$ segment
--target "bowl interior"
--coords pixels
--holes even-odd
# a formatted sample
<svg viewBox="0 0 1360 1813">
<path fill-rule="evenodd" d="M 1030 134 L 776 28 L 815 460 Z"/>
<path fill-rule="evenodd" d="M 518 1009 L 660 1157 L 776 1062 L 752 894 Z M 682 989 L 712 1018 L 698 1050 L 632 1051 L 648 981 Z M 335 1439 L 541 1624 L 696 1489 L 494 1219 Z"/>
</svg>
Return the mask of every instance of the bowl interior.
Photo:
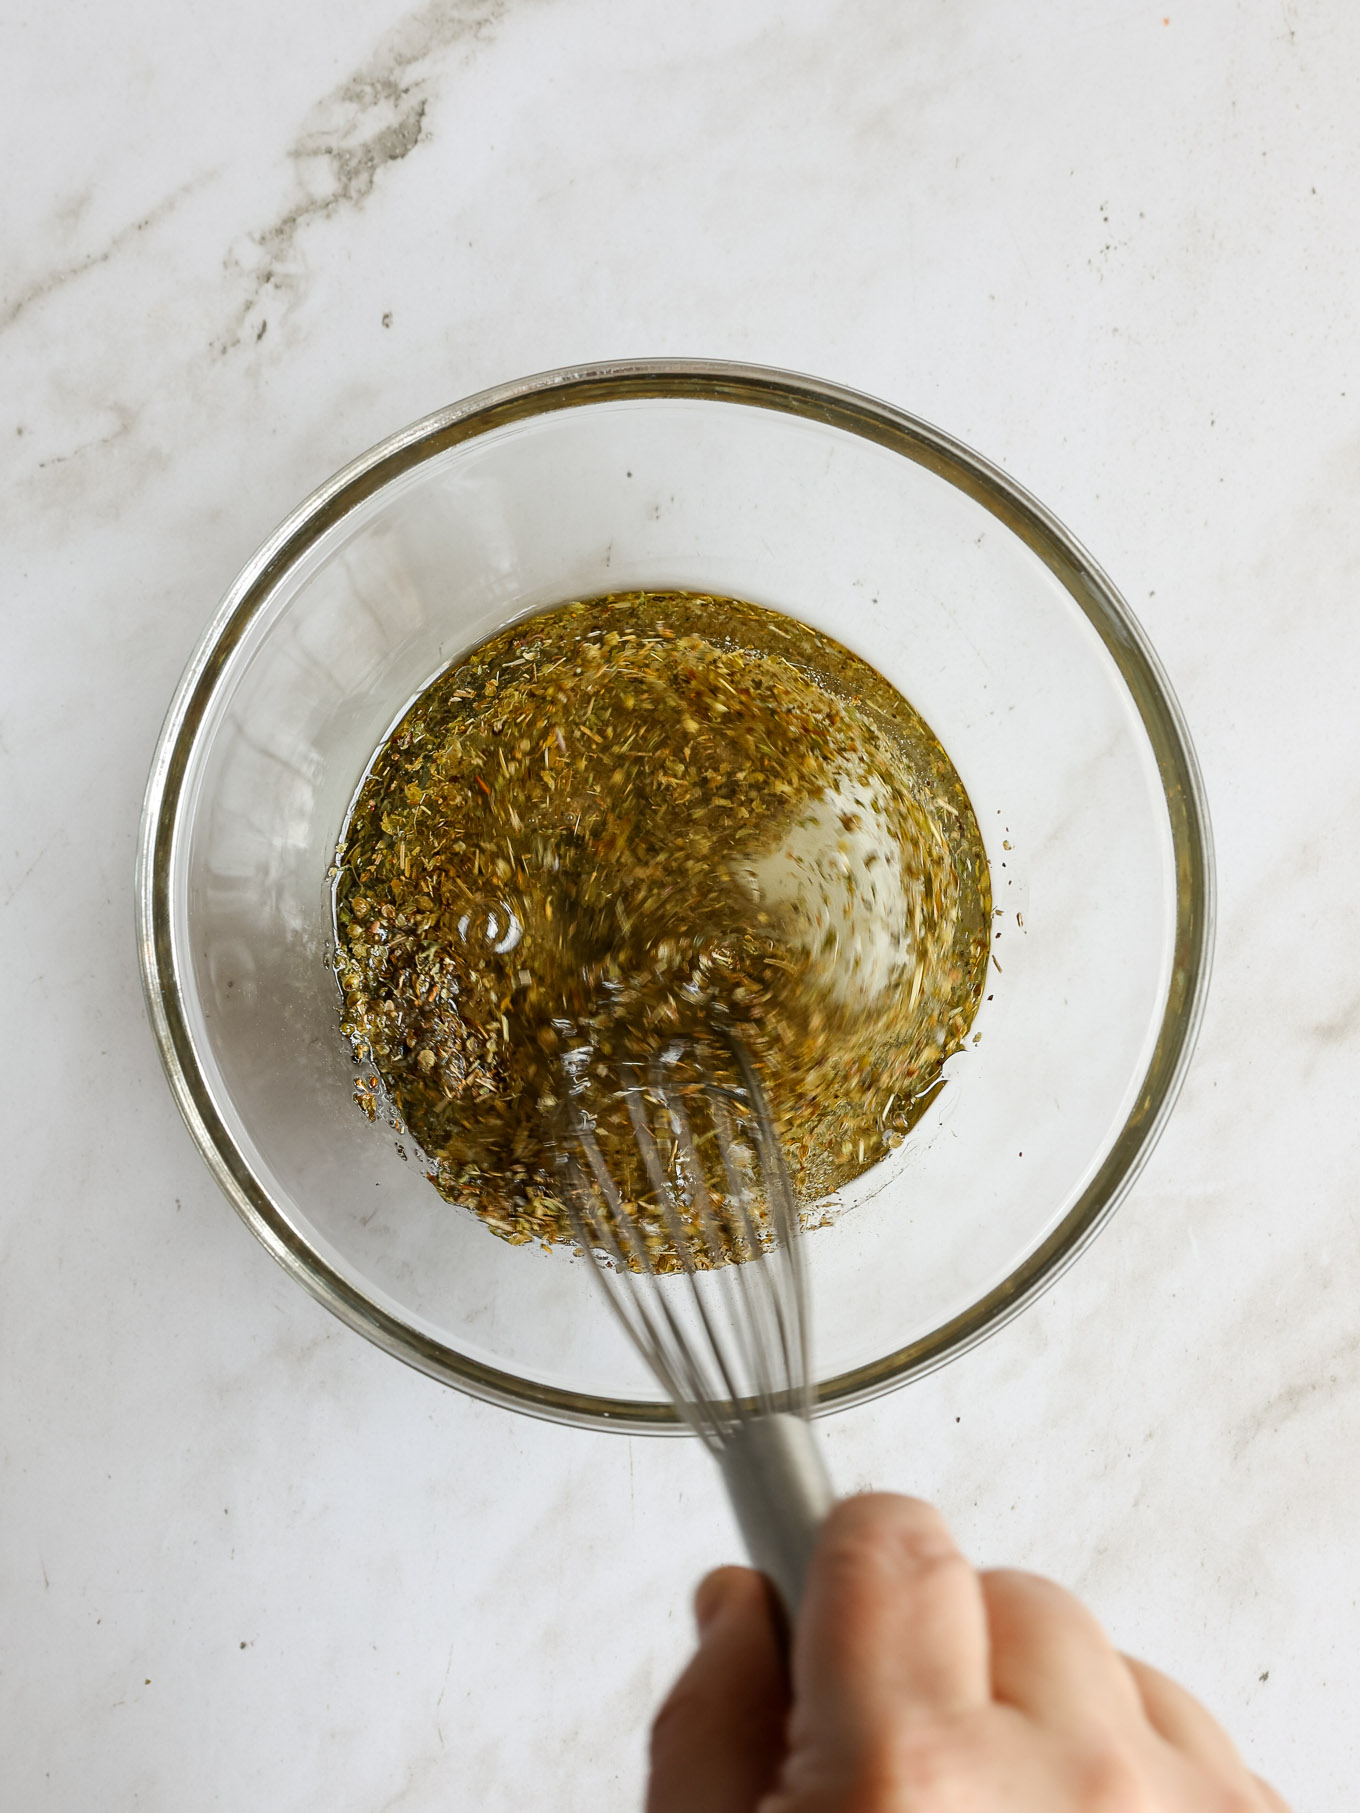
<svg viewBox="0 0 1360 1813">
<path fill-rule="evenodd" d="M 808 1236 L 815 1370 L 824 1402 L 877 1391 L 977 1335 L 1064 1258 L 1114 1201 L 1155 1131 L 1147 1078 L 1165 1054 L 1176 965 L 1185 970 L 1185 851 L 1178 889 L 1177 817 L 1130 665 L 1144 660 L 1115 600 L 1111 622 L 1016 529 L 1004 496 L 840 422 L 732 396 L 605 396 L 406 439 L 398 457 L 358 467 L 283 530 L 228 600 L 173 712 L 148 861 L 163 923 L 148 932 L 153 1004 L 190 1123 L 239 1207 L 279 1257 L 338 1311 L 398 1354 L 467 1388 L 550 1415 L 658 1426 L 670 1419 L 653 1383 L 613 1325 L 581 1258 L 507 1245 L 438 1196 L 389 1130 L 367 1124 L 352 1100 L 354 1070 L 338 1031 L 327 872 L 351 796 L 373 751 L 415 694 L 441 667 L 513 618 L 576 597 L 647 585 L 726 593 L 775 607 L 833 635 L 875 665 L 925 716 L 961 772 L 987 844 L 997 909 L 992 969 L 971 1047 L 950 1061 L 947 1086 L 904 1148 L 846 1192 L 832 1224 Z M 1181 977 L 1174 1032 L 1185 1046 L 1202 981 Z"/>
</svg>

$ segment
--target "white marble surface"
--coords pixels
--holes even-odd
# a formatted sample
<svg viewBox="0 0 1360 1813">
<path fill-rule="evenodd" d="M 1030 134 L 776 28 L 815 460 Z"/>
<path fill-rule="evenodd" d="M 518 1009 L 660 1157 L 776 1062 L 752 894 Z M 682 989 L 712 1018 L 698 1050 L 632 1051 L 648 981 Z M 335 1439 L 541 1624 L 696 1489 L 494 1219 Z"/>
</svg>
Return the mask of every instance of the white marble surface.
<svg viewBox="0 0 1360 1813">
<path fill-rule="evenodd" d="M 411 418 L 495 381 L 578 359 L 657 352 L 739 357 L 813 371 L 888 397 L 995 457 L 1069 523 L 1124 587 L 1166 661 L 1196 735 L 1215 814 L 1222 898 L 1216 977 L 1200 1052 L 1168 1136 L 1116 1221 L 1057 1289 L 982 1349 L 919 1386 L 824 1426 L 837 1477 L 933 1495 L 976 1556 L 1045 1569 L 1086 1594 L 1121 1642 L 1190 1682 L 1301 1810 L 1349 1807 L 1357 1768 L 1360 1351 L 1357 1096 L 1360 1091 L 1360 719 L 1357 75 L 1360 13 L 1348 0 L 742 0 L 448 0 L 213 7 L 133 0 L 121 8 L 9 8 L 0 25 L 6 220 L 0 326 L 3 588 L 0 857 L 8 1035 L 0 1368 L 0 1755 L 16 1813 L 627 1808 L 637 1805 L 646 1716 L 688 1644 L 687 1588 L 735 1543 L 706 1460 L 688 1447 L 543 1427 L 462 1399 L 382 1357 L 287 1282 L 219 1197 L 174 1113 L 141 1012 L 131 925 L 131 865 L 144 773 L 172 686 L 220 592 L 281 514 L 345 459 Z"/>
</svg>

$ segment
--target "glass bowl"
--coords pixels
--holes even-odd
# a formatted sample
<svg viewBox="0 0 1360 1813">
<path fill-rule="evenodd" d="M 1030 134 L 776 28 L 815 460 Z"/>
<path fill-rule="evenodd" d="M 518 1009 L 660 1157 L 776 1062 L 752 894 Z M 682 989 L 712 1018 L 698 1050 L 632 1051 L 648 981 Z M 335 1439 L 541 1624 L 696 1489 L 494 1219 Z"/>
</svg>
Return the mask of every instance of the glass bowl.
<svg viewBox="0 0 1360 1813">
<path fill-rule="evenodd" d="M 968 788 L 989 854 L 998 917 L 978 1040 L 949 1061 L 947 1085 L 903 1147 L 839 1197 L 829 1224 L 807 1236 L 818 1407 L 866 1400 L 946 1360 L 1013 1315 L 1070 1262 L 1125 1195 L 1166 1119 L 1188 1060 L 1208 984 L 1213 871 L 1203 790 L 1184 722 L 1154 653 L 1116 590 L 1064 529 L 1013 481 L 942 433 L 884 404 L 807 376 L 705 361 L 639 361 L 554 372 L 489 391 L 415 423 L 348 466 L 296 510 L 244 568 L 188 666 L 158 745 L 146 799 L 137 882 L 147 1005 L 174 1095 L 211 1169 L 242 1217 L 283 1266 L 341 1318 L 398 1357 L 477 1396 L 549 1418 L 640 1431 L 680 1426 L 613 1322 L 581 1255 L 506 1243 L 439 1197 L 390 1131 L 360 1115 L 328 957 L 332 933 L 328 868 L 355 788 L 376 746 L 434 673 L 511 619 L 575 598 L 641 586 L 723 593 L 777 608 L 835 636 L 888 677 L 934 727 Z"/>
</svg>

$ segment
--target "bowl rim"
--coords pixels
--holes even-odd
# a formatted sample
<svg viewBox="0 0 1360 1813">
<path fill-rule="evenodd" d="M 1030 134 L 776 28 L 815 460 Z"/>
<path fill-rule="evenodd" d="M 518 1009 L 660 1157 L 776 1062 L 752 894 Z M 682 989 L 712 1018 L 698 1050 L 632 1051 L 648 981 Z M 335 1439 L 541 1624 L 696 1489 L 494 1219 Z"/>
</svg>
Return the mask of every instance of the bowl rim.
<svg viewBox="0 0 1360 1813">
<path fill-rule="evenodd" d="M 1099 635 L 1131 696 L 1157 763 L 1171 831 L 1176 873 L 1176 923 L 1170 983 L 1159 1032 L 1132 1109 L 1096 1174 L 1059 1225 L 1000 1282 L 966 1310 L 903 1347 L 817 1385 L 817 1413 L 865 1402 L 941 1366 L 1003 1326 L 1065 1272 L 1123 1201 L 1150 1156 L 1183 1083 L 1203 1015 L 1210 977 L 1215 897 L 1213 850 L 1205 788 L 1183 713 L 1145 632 L 1108 576 L 1058 520 L 1007 474 L 948 434 L 886 402 L 820 378 L 757 365 L 703 359 L 643 358 L 557 368 L 482 391 L 407 425 L 349 463 L 296 507 L 250 558 L 228 590 L 185 669 L 157 741 L 142 811 L 135 886 L 139 956 L 146 1007 L 171 1092 L 210 1171 L 249 1228 L 288 1273 L 344 1322 L 402 1361 L 475 1397 L 557 1422 L 636 1433 L 682 1433 L 685 1427 L 668 1402 L 615 1399 L 548 1386 L 490 1366 L 443 1344 L 373 1303 L 309 1244 L 253 1174 L 217 1109 L 192 1040 L 173 952 L 170 884 L 186 774 L 213 695 L 231 655 L 284 576 L 327 531 L 391 480 L 452 447 L 527 417 L 620 400 L 697 400 L 774 410 L 856 434 L 922 465 L 973 498 L 1020 538 L 1052 571 Z"/>
</svg>

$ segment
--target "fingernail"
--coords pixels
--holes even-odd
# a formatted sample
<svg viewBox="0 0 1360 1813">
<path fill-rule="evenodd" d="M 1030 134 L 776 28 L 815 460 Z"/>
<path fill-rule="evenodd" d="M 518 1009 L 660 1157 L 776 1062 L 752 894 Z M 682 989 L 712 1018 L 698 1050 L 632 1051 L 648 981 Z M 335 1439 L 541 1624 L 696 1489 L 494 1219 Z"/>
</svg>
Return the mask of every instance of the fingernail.
<svg viewBox="0 0 1360 1813">
<path fill-rule="evenodd" d="M 698 1634 L 702 1638 L 721 1613 L 729 1598 L 728 1584 L 722 1572 L 716 1572 L 704 1577 L 696 1590 L 694 1600 L 694 1614 Z"/>
</svg>

